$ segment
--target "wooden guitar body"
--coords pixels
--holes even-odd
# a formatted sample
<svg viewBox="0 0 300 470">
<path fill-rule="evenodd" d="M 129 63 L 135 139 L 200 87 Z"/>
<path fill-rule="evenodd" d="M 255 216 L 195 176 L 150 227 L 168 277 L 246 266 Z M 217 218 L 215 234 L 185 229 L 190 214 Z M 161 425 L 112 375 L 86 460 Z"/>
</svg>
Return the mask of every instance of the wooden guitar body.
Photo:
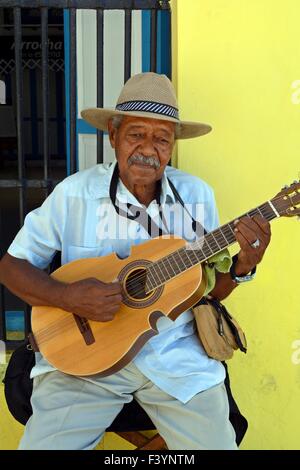
<svg viewBox="0 0 300 470">
<path fill-rule="evenodd" d="M 138 282 L 148 265 L 185 246 L 186 242 L 182 239 L 168 236 L 150 240 L 143 244 L 132 247 L 131 256 L 125 259 L 120 259 L 114 254 L 103 257 L 77 260 L 64 265 L 53 273 L 52 278 L 69 283 L 92 277 L 105 282 L 111 282 L 118 278 L 122 285 L 124 298 L 120 309 L 113 320 L 108 322 L 87 321 L 61 309 L 43 306 L 32 308 L 32 330 L 39 349 L 48 362 L 61 371 L 73 375 L 84 376 L 98 374 L 105 376 L 116 372 L 129 363 L 146 342 L 157 333 L 156 322 L 163 315 L 175 320 L 179 314 L 196 304 L 203 295 L 206 285 L 206 280 L 202 273 L 201 265 L 194 266 L 155 289 L 147 293 L 142 288 L 137 290 L 138 294 L 132 293 L 129 287 L 133 281 Z"/>
</svg>

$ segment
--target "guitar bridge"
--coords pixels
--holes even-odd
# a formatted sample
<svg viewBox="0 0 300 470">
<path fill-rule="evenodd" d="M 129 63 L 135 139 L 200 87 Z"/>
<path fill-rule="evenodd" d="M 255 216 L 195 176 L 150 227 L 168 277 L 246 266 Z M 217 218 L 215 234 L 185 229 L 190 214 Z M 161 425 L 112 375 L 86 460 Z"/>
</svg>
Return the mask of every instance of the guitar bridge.
<svg viewBox="0 0 300 470">
<path fill-rule="evenodd" d="M 87 319 L 79 316 L 75 314 L 73 314 L 73 316 L 81 334 L 82 334 L 84 340 L 86 344 L 86 345 L 90 345 L 94 343 L 95 339 L 93 334 L 89 323 Z"/>
</svg>

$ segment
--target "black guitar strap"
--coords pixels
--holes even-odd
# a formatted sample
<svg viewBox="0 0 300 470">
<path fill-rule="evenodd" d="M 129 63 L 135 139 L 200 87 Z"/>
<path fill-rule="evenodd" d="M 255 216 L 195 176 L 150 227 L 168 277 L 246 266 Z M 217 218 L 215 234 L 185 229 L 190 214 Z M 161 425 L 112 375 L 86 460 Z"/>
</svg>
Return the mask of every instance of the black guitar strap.
<svg viewBox="0 0 300 470">
<path fill-rule="evenodd" d="M 161 227 L 158 227 L 156 223 L 151 218 L 144 208 L 127 203 L 127 212 L 117 205 L 116 200 L 117 187 L 119 178 L 119 171 L 118 164 L 116 164 L 111 180 L 109 192 L 112 203 L 118 215 L 133 220 L 139 219 L 139 221 L 148 233 L 150 237 L 154 230 L 160 236 L 169 232 L 167 230 L 163 231 Z M 168 182 L 176 199 L 188 214 L 192 221 L 192 228 L 195 233 L 207 233 L 203 226 L 198 221 L 197 222 L 187 210 L 183 201 L 171 180 L 168 177 Z M 156 201 L 159 207 L 159 214 L 163 225 L 167 228 L 167 225 L 162 210 L 160 202 L 161 182 L 158 183 L 156 191 Z"/>
<path fill-rule="evenodd" d="M 204 235 L 208 233 L 207 232 L 200 222 L 194 219 L 190 213 L 187 210 L 184 203 L 177 190 L 172 182 L 169 178 L 167 178 L 170 186 L 175 197 L 182 206 L 186 212 L 187 212 L 190 217 L 192 221 L 192 228 L 195 233 L 203 233 Z"/>
</svg>

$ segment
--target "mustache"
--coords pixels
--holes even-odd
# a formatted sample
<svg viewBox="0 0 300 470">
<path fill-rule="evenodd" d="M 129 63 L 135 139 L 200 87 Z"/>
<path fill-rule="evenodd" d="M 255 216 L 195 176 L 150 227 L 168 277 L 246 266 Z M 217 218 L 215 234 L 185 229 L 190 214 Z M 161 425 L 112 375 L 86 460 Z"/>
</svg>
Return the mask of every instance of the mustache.
<svg viewBox="0 0 300 470">
<path fill-rule="evenodd" d="M 160 168 L 160 164 L 159 160 L 155 157 L 151 156 L 150 157 L 146 157 L 142 155 L 132 155 L 128 160 L 128 165 L 131 166 L 136 163 L 139 163 L 152 167 L 157 170 L 158 169 Z"/>
</svg>

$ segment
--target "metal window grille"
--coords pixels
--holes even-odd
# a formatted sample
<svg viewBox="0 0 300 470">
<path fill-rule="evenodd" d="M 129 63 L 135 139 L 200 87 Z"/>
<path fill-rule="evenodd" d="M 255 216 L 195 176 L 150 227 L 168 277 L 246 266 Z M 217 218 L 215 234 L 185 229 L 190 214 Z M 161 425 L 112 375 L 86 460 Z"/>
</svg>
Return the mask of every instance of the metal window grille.
<svg viewBox="0 0 300 470">
<path fill-rule="evenodd" d="M 49 70 L 52 65 L 48 55 L 48 22 L 49 8 L 69 10 L 69 35 L 70 51 L 68 59 L 70 81 L 69 96 L 65 103 L 69 103 L 70 127 L 69 135 L 70 149 L 70 173 L 76 172 L 76 106 L 77 98 L 76 81 L 76 9 L 91 9 L 96 10 L 97 38 L 97 107 L 103 107 L 104 27 L 104 10 L 124 10 L 124 82 L 131 76 L 131 48 L 132 14 L 133 10 L 147 10 L 151 11 L 150 60 L 150 71 L 157 71 L 157 25 L 158 11 L 165 11 L 170 25 L 171 12 L 168 0 L 18 0 L 0 0 L 0 8 L 8 8 L 13 10 L 14 28 L 15 56 L 10 63 L 10 70 L 15 70 L 16 102 L 17 143 L 18 166 L 16 179 L 0 179 L 0 189 L 16 188 L 18 192 L 19 216 L 19 226 L 22 227 L 27 210 L 26 192 L 28 188 L 35 190 L 43 190 L 46 198 L 57 182 L 49 175 Z M 43 177 L 39 179 L 27 179 L 26 174 L 24 152 L 24 93 L 22 51 L 22 10 L 27 8 L 40 10 L 41 44 L 42 94 L 42 124 L 43 146 Z M 8 340 L 6 326 L 6 289 L 0 285 L 0 340 L 6 341 L 8 349 L 14 349 L 20 341 Z M 103 132 L 97 130 L 97 163 L 103 163 Z M 24 305 L 24 332 L 25 338 L 30 331 L 30 309 L 29 305 Z M 171 71 L 171 28 L 166 39 L 168 52 L 166 60 Z M 0 221 L 0 236 L 3 228 Z"/>
</svg>

